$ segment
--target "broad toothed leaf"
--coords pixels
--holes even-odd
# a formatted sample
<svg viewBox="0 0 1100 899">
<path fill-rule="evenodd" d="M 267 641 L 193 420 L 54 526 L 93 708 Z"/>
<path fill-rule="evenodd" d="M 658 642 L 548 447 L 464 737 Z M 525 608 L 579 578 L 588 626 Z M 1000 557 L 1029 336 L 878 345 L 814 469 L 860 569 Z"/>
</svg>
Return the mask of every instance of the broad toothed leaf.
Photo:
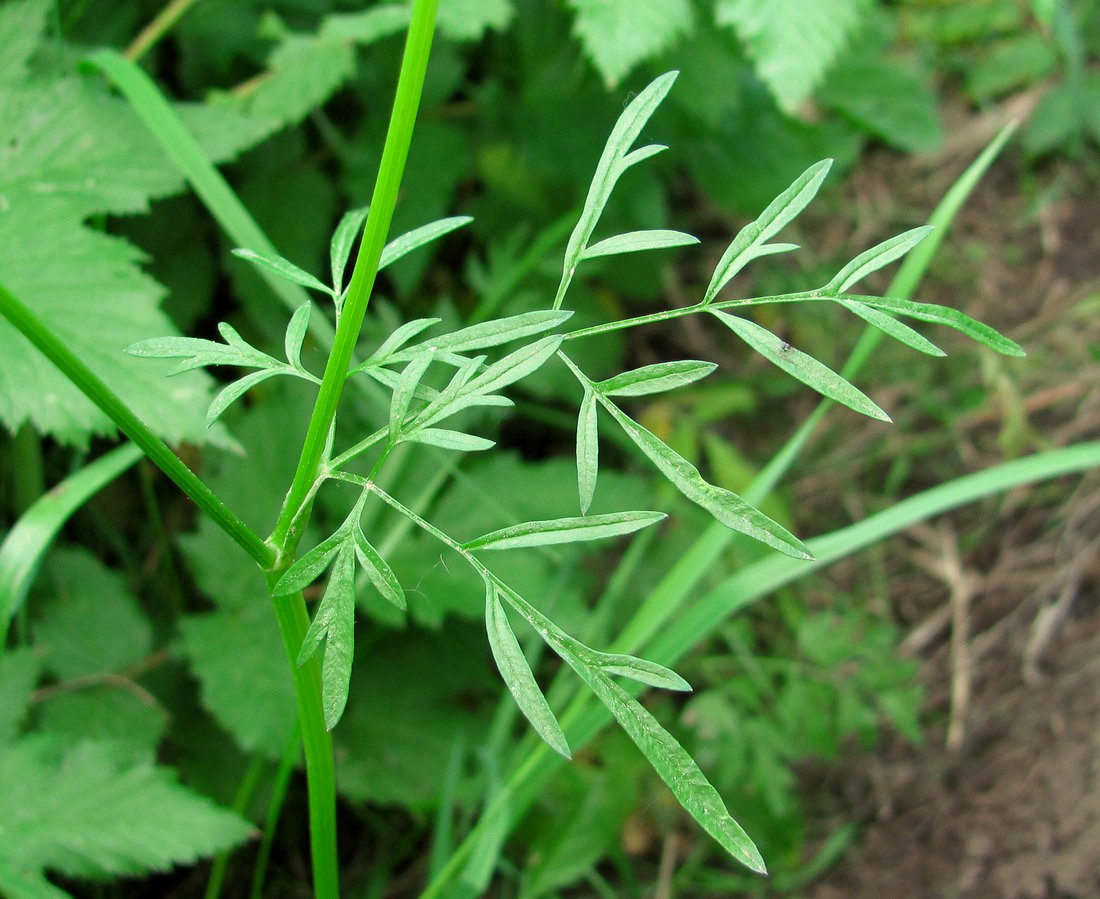
<svg viewBox="0 0 1100 899">
<path fill-rule="evenodd" d="M 642 396 L 671 390 L 694 382 L 708 375 L 717 368 L 716 364 L 695 360 L 683 360 L 650 365 L 619 374 L 596 385 L 596 389 L 605 396 Z"/>
<path fill-rule="evenodd" d="M 712 314 L 757 352 L 793 377 L 822 394 L 856 411 L 882 421 L 890 422 L 890 418 L 885 412 L 844 378 L 814 358 L 794 348 L 764 328 L 750 321 L 716 310 L 711 310 Z"/>
<path fill-rule="evenodd" d="M 485 613 L 487 634 L 494 659 L 502 677 L 520 709 L 539 735 L 557 752 L 567 758 L 571 756 L 569 746 L 560 726 L 537 683 L 510 624 L 491 581 L 486 581 Z"/>
</svg>

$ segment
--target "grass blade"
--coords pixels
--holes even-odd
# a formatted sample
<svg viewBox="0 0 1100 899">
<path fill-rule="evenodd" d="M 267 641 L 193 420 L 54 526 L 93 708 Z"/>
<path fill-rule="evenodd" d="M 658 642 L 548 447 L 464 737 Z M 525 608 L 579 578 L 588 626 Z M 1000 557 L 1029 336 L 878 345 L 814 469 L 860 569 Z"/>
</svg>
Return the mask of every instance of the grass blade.
<svg viewBox="0 0 1100 899">
<path fill-rule="evenodd" d="M 76 511 L 100 490 L 136 463 L 142 456 L 142 450 L 135 444 L 126 443 L 111 450 L 71 475 L 35 501 L 19 518 L 0 544 L 0 647 L 4 644 L 8 626 L 27 596 L 42 559 L 60 530 Z"/>
<path fill-rule="evenodd" d="M 758 353 L 784 371 L 821 394 L 865 415 L 888 423 L 891 419 L 885 412 L 847 380 L 814 358 L 794 348 L 764 328 L 748 320 L 712 308 L 711 313 Z"/>
<path fill-rule="evenodd" d="M 579 542 L 629 534 L 662 520 L 667 517 L 664 513 L 644 511 L 628 511 L 594 516 L 525 522 L 489 533 L 463 544 L 464 549 L 473 551 L 488 550 L 498 550 Z"/>
<path fill-rule="evenodd" d="M 517 705 L 539 735 L 553 749 L 566 758 L 571 758 L 569 746 L 558 722 L 537 683 L 509 622 L 492 581 L 487 581 L 485 613 L 487 634 L 494 659 L 501 674 Z"/>
</svg>

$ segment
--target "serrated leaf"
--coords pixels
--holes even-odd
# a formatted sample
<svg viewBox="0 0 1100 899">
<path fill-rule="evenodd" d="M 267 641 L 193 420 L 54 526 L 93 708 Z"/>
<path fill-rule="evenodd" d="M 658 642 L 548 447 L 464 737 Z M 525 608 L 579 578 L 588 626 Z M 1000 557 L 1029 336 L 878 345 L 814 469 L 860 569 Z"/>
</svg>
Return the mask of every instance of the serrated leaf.
<svg viewBox="0 0 1100 899">
<path fill-rule="evenodd" d="M 571 754 L 566 738 L 545 697 L 538 685 L 505 613 L 491 581 L 486 581 L 485 615 L 487 634 L 494 659 L 502 677 L 520 709 L 542 739 L 563 757 L 570 758 Z"/>
<path fill-rule="evenodd" d="M 662 520 L 667 517 L 664 513 L 644 511 L 612 513 L 601 515 L 526 522 L 489 533 L 463 544 L 464 549 L 476 551 L 510 549 L 514 548 L 579 542 L 629 534 Z"/>
<path fill-rule="evenodd" d="M 1022 357 L 1026 355 L 1023 349 L 1013 341 L 1000 334 L 992 328 L 971 318 L 960 311 L 949 307 L 894 298 L 884 298 L 868 296 L 853 296 L 849 298 L 862 304 L 888 312 L 954 328 L 974 340 L 1004 355 Z"/>
<path fill-rule="evenodd" d="M 301 353 L 308 328 L 312 305 L 309 301 L 299 307 L 293 314 L 287 327 L 285 335 L 284 346 L 286 356 L 288 363 L 298 370 L 303 370 L 301 359 Z"/>
<path fill-rule="evenodd" d="M 581 261 L 604 256 L 699 244 L 699 239 L 687 233 L 671 230 L 644 230 L 620 234 L 598 242 L 587 247 L 581 255 Z"/>
<path fill-rule="evenodd" d="M 230 405 L 258 384 L 272 377 L 284 374 L 291 374 L 291 372 L 283 369 L 266 369 L 251 373 L 231 383 L 220 391 L 210 405 L 206 418 L 207 427 L 211 426 Z"/>
<path fill-rule="evenodd" d="M 694 382 L 708 375 L 717 368 L 716 364 L 695 360 L 683 360 L 650 365 L 622 373 L 597 384 L 596 389 L 605 396 L 642 396 L 671 390 Z"/>
<path fill-rule="evenodd" d="M 496 442 L 481 437 L 453 430 L 427 427 L 412 432 L 403 439 L 409 442 L 419 443 L 446 449 L 467 452 L 472 452 L 488 450 L 494 446 Z"/>
<path fill-rule="evenodd" d="M 400 582 L 388 564 L 366 538 L 360 529 L 356 529 L 355 540 L 355 549 L 358 560 L 371 581 L 385 599 L 401 610 L 405 610 L 407 606 L 405 595 Z"/>
<path fill-rule="evenodd" d="M 488 348 L 551 330 L 564 322 L 573 314 L 569 311 L 557 311 L 539 310 L 473 325 L 429 340 L 399 353 L 390 354 L 393 361 L 404 361 L 426 348 L 454 353 L 460 353 Z"/>
<path fill-rule="evenodd" d="M 304 589 L 315 581 L 328 567 L 335 555 L 348 539 L 347 529 L 341 528 L 294 562 L 278 581 L 272 591 L 275 596 L 287 595 Z"/>
<path fill-rule="evenodd" d="M 599 448 L 596 395 L 592 389 L 586 385 L 578 416 L 576 450 L 579 502 L 582 515 L 586 514 L 591 505 L 598 477 Z"/>
<path fill-rule="evenodd" d="M 631 419 L 604 397 L 600 396 L 599 401 L 623 428 L 627 435 L 684 496 L 706 510 L 725 526 L 754 538 L 792 557 L 807 559 L 812 558 L 801 541 L 781 526 L 731 492 L 707 483 L 694 466 L 661 441 L 651 432 Z"/>
<path fill-rule="evenodd" d="M 0 7 L 0 45 L 7 49 L 0 59 L 0 84 L 16 83 L 25 73 L 26 64 L 40 45 L 47 15 L 50 9 L 49 4 L 43 0 L 17 0 Z"/>
<path fill-rule="evenodd" d="M 823 289 L 828 292 L 843 293 L 863 278 L 898 259 L 923 240 L 933 229 L 929 226 L 920 226 L 889 239 L 863 252 L 841 269 L 837 274 Z"/>
<path fill-rule="evenodd" d="M 334 290 L 338 295 L 343 293 L 343 277 L 350 254 L 352 246 L 362 230 L 370 207 L 361 207 L 345 213 L 338 224 L 330 243 L 330 263 Z"/>
<path fill-rule="evenodd" d="M 588 57 L 602 76 L 608 87 L 613 88 L 637 65 L 662 53 L 694 27 L 691 4 L 686 0 L 568 0 L 576 15 L 574 30 L 581 41 Z"/>
<path fill-rule="evenodd" d="M 456 41 L 471 41 L 480 39 L 487 30 L 502 30 L 507 26 L 513 16 L 512 0 L 440 0 L 438 12 L 438 24 L 441 31 L 449 38 Z"/>
<path fill-rule="evenodd" d="M 282 257 L 266 254 L 243 248 L 234 248 L 232 254 L 268 271 L 273 274 L 284 279 L 308 288 L 317 290 L 332 296 L 333 290 L 315 277 Z"/>
<path fill-rule="evenodd" d="M 323 598 L 303 641 L 297 662 L 301 666 L 315 654 L 323 641 L 325 646 L 321 670 L 322 692 L 322 705 L 327 729 L 332 730 L 341 717 L 347 701 L 354 650 L 354 593 L 356 556 L 352 543 L 345 541 L 339 548 Z"/>
<path fill-rule="evenodd" d="M 832 159 L 826 159 L 814 164 L 801 175 L 761 213 L 759 217 L 740 231 L 723 254 L 718 263 L 705 293 L 703 303 L 708 305 L 723 287 L 745 267 L 752 259 L 798 248 L 792 244 L 766 245 L 766 241 L 776 234 L 799 214 L 815 197 L 832 165 Z"/>
<path fill-rule="evenodd" d="M 253 831 L 248 821 L 177 784 L 171 771 L 144 761 L 133 763 L 118 760 L 111 744 L 87 741 L 76 744 L 43 736 L 0 747 L 0 820 L 4 820 L 5 838 L 0 843 L 0 861 L 23 870 L 51 869 L 72 877 L 124 875 L 166 870 L 175 864 L 186 864 L 241 843 Z"/>
<path fill-rule="evenodd" d="M 744 830 L 730 815 L 721 797 L 691 757 L 683 748 L 640 703 L 603 673 L 566 657 L 566 659 L 599 698 L 642 752 L 658 774 L 669 787 L 685 810 L 728 852 L 753 871 L 766 874 L 766 868 L 758 850 Z"/>
<path fill-rule="evenodd" d="M 658 663 L 628 655 L 595 652 L 593 660 L 606 673 L 618 675 L 657 688 L 686 692 L 690 692 L 692 688 L 688 682 L 674 671 Z"/>
<path fill-rule="evenodd" d="M 711 310 L 712 314 L 762 356 L 798 380 L 822 394 L 860 413 L 889 423 L 890 419 L 885 412 L 847 380 L 814 358 L 796 349 L 764 328 L 750 321 L 716 310 Z"/>
<path fill-rule="evenodd" d="M 456 216 L 442 219 L 417 228 L 390 241 L 382 250 L 378 268 L 379 272 L 414 250 L 460 228 L 473 221 L 471 216 Z"/>
<path fill-rule="evenodd" d="M 422 351 L 409 362 L 398 379 L 391 397 L 389 430 L 391 443 L 397 444 L 403 433 L 404 421 L 422 378 L 435 357 L 434 348 L 427 351 Z"/>
<path fill-rule="evenodd" d="M 34 648 L 28 647 L 8 649 L 0 657 L 0 746 L 14 739 L 28 710 L 32 691 L 38 679 L 40 671 L 40 663 Z"/>
<path fill-rule="evenodd" d="M 641 155 L 628 154 L 630 148 L 675 81 L 677 72 L 669 72 L 653 80 L 627 107 L 619 118 L 609 137 L 597 166 L 578 222 L 570 236 L 565 253 L 562 277 L 555 297 L 554 308 L 560 307 L 590 238 L 600 218 L 618 179 L 629 166 L 657 151 L 643 148 Z"/>
<path fill-rule="evenodd" d="M 862 303 L 851 300 L 839 299 L 839 303 L 853 313 L 892 338 L 920 352 L 937 357 L 943 357 L 947 354 L 915 330 L 880 310 Z"/>
<path fill-rule="evenodd" d="M 796 0 L 718 0 L 714 10 L 718 24 L 732 26 L 753 60 L 756 73 L 771 91 L 784 111 L 792 114 L 809 97 L 860 26 L 871 4 L 870 0 L 818 0 L 809 4 Z"/>
</svg>

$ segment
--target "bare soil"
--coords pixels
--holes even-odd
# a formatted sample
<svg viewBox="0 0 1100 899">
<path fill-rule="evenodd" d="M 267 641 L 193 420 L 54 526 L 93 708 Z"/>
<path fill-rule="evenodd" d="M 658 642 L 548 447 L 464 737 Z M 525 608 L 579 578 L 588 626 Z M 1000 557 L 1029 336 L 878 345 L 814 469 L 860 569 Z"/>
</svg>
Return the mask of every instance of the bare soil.
<svg viewBox="0 0 1100 899">
<path fill-rule="evenodd" d="M 875 758 L 850 765 L 835 798 L 863 827 L 860 839 L 839 865 L 802 893 L 810 899 L 1002 897 L 1009 899 L 1082 899 L 1100 896 L 1100 474 L 1092 473 L 987 502 L 907 535 L 889 560 L 892 610 L 906 633 L 902 648 L 920 660 L 930 726 L 923 747 L 891 742 Z M 950 242 L 969 284 L 949 275 L 929 281 L 920 298 L 955 305 L 1009 333 L 1028 349 L 1029 359 L 985 367 L 973 376 L 987 396 L 955 425 L 951 445 L 933 446 L 945 469 L 986 467 L 1006 457 L 1100 437 L 1100 190 L 1083 165 L 1060 163 L 1044 171 L 1010 153 L 979 189 L 958 222 Z M 979 145 L 954 157 L 909 161 L 883 156 L 852 188 L 868 208 L 888 218 L 899 211 L 876 201 L 909 184 L 902 202 L 930 206 Z M 862 430 L 848 433 L 799 487 L 800 498 L 824 505 L 861 493 L 852 461 L 871 450 L 887 458 L 920 436 L 920 413 L 888 439 Z M 896 391 L 912 400 L 935 398 L 936 384 L 906 382 L 900 373 Z M 1020 186 L 1029 177 L 1046 186 L 1024 198 Z M 943 424 L 924 421 L 930 434 Z"/>
</svg>

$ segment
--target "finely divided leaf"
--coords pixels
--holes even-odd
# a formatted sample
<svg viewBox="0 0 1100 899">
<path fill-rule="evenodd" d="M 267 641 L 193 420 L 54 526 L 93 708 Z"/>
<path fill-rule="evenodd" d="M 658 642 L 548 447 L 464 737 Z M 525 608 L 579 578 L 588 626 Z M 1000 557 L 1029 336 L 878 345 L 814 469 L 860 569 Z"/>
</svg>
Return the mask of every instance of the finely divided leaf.
<svg viewBox="0 0 1100 899">
<path fill-rule="evenodd" d="M 176 375 L 209 365 L 236 365 L 242 367 L 276 368 L 282 365 L 278 360 L 242 342 L 228 345 L 197 338 L 170 336 L 142 340 L 125 348 L 126 354 L 140 358 L 183 359 L 168 375 Z"/>
<path fill-rule="evenodd" d="M 567 655 L 566 659 L 609 710 L 692 817 L 733 856 L 752 870 L 761 873 L 766 873 L 764 862 L 755 845 L 738 823 L 731 817 L 721 797 L 686 751 L 641 704 L 604 674 Z"/>
<path fill-rule="evenodd" d="M 494 441 L 474 435 L 449 429 L 433 428 L 423 428 L 406 435 L 404 439 L 409 442 L 420 443 L 446 449 L 466 452 L 483 451 L 491 448 L 495 445 Z"/>
<path fill-rule="evenodd" d="M 579 501 L 582 515 L 587 513 L 593 499 L 598 475 L 598 457 L 599 451 L 596 395 L 592 388 L 585 385 L 585 391 L 579 410 L 576 447 Z"/>
<path fill-rule="evenodd" d="M 285 353 L 288 363 L 298 370 L 304 370 L 301 361 L 301 353 L 308 327 L 312 305 L 309 301 L 301 305 L 293 314 L 286 330 L 284 344 Z"/>
<path fill-rule="evenodd" d="M 598 391 L 605 396 L 644 396 L 677 388 L 694 382 L 708 375 L 717 368 L 716 364 L 695 360 L 683 360 L 650 365 L 622 373 L 597 384 Z"/>
<path fill-rule="evenodd" d="M 398 327 L 366 361 L 350 371 L 349 376 L 365 369 L 388 362 L 390 356 L 427 328 L 442 321 L 438 318 L 422 318 L 405 323 Z"/>
<path fill-rule="evenodd" d="M 308 288 L 317 290 L 333 296 L 333 290 L 315 277 L 282 257 L 266 254 L 243 248 L 237 248 L 232 251 L 233 255 L 251 262 L 255 265 L 266 270 L 275 275 Z"/>
<path fill-rule="evenodd" d="M 434 350 L 419 352 L 406 366 L 399 378 L 391 396 L 389 429 L 391 442 L 396 444 L 401 437 L 405 418 L 415 395 L 421 379 L 434 358 Z"/>
<path fill-rule="evenodd" d="M 262 382 L 277 375 L 291 373 L 281 369 L 266 369 L 253 372 L 231 383 L 221 390 L 212 402 L 207 411 L 206 420 L 207 427 L 211 427 L 224 411 L 233 403 L 253 387 Z"/>
<path fill-rule="evenodd" d="M 357 558 L 371 581 L 385 599 L 403 611 L 407 606 L 405 595 L 400 582 L 390 567 L 357 526 L 355 537 L 355 549 Z"/>
<path fill-rule="evenodd" d="M 485 349 L 556 328 L 573 314 L 569 311 L 548 311 L 542 310 L 517 315 L 475 325 L 435 338 L 391 356 L 392 361 L 402 361 L 413 356 L 425 347 L 456 353 Z"/>
<path fill-rule="evenodd" d="M 678 73 L 670 71 L 651 82 L 626 108 L 613 128 L 598 164 L 578 222 L 571 235 L 565 253 L 562 276 L 555 298 L 554 309 L 559 309 L 591 236 L 618 179 L 629 166 L 657 151 L 644 148 L 640 155 L 628 154 L 630 148 L 657 107 L 667 94 Z"/>
<path fill-rule="evenodd" d="M 943 357 L 947 354 L 912 328 L 880 310 L 854 300 L 840 299 L 837 302 L 887 335 L 912 348 L 932 356 Z"/>
<path fill-rule="evenodd" d="M 587 541 L 632 533 L 667 517 L 664 513 L 644 511 L 611 513 L 603 515 L 526 522 L 486 534 L 464 544 L 463 549 L 478 551 L 490 549 L 497 550 Z"/>
<path fill-rule="evenodd" d="M 317 651 L 324 640 L 325 648 L 321 669 L 322 703 L 326 725 L 330 731 L 338 722 L 347 702 L 354 649 L 354 615 L 355 553 L 352 542 L 345 540 L 338 549 L 332 572 L 320 605 L 304 638 L 297 661 L 299 665 L 305 664 Z"/>
<path fill-rule="evenodd" d="M 910 230 L 887 240 L 862 253 L 842 268 L 838 274 L 822 289 L 827 292 L 842 293 L 866 276 L 880 269 L 903 256 L 913 247 L 922 241 L 933 229 L 929 226 L 922 226 Z"/>
<path fill-rule="evenodd" d="M 347 531 L 343 527 L 294 562 L 277 583 L 272 591 L 275 596 L 287 595 L 302 590 L 318 578 L 329 565 L 332 559 L 347 539 Z"/>
<path fill-rule="evenodd" d="M 711 513 L 719 522 L 732 529 L 752 537 L 792 557 L 808 559 L 812 558 L 802 542 L 784 528 L 731 492 L 707 483 L 694 466 L 661 441 L 651 432 L 631 419 L 606 398 L 599 395 L 599 401 L 623 428 L 627 435 L 683 495 Z"/>
<path fill-rule="evenodd" d="M 424 225 L 394 239 L 383 248 L 378 267 L 380 271 L 410 252 L 435 240 L 473 221 L 471 216 L 456 216 L 443 219 Z"/>
<path fill-rule="evenodd" d="M 330 245 L 330 258 L 333 287 L 337 294 L 343 294 L 343 276 L 353 244 L 363 228 L 369 210 L 368 206 L 348 211 L 341 219 L 333 235 Z"/>
<path fill-rule="evenodd" d="M 699 239 L 687 233 L 671 230 L 644 230 L 620 234 L 606 239 L 587 247 L 581 255 L 581 261 L 597 257 L 698 244 Z"/>
<path fill-rule="evenodd" d="M 766 241 L 777 233 L 800 213 L 816 195 L 832 164 L 832 159 L 825 159 L 811 166 L 766 208 L 756 220 L 743 228 L 731 243 L 719 261 L 704 296 L 703 304 L 709 304 L 723 287 L 750 261 L 761 256 L 797 249 L 795 244 L 782 244 L 766 245 Z"/>
<path fill-rule="evenodd" d="M 988 326 L 971 318 L 962 312 L 950 307 L 901 299 L 866 296 L 852 296 L 844 298 L 884 311 L 954 328 L 974 340 L 1004 355 L 1020 357 L 1027 355 L 1020 346 Z"/>
<path fill-rule="evenodd" d="M 486 628 L 491 649 L 499 671 L 520 709 L 539 735 L 557 752 L 567 758 L 571 757 L 567 741 L 535 678 L 511 627 L 492 581 L 486 580 Z"/>
<path fill-rule="evenodd" d="M 495 391 L 518 381 L 537 370 L 556 353 L 564 338 L 560 335 L 553 335 L 544 338 L 509 354 L 490 366 L 476 378 L 469 383 L 467 392 L 485 394 Z"/>
<path fill-rule="evenodd" d="M 713 309 L 711 313 L 760 354 L 793 377 L 824 395 L 856 411 L 882 421 L 890 422 L 890 418 L 885 412 L 848 381 L 814 358 L 794 348 L 764 328 L 750 321 Z"/>
<path fill-rule="evenodd" d="M 674 671 L 658 663 L 628 655 L 595 652 L 590 660 L 596 664 L 605 672 L 625 677 L 653 687 L 678 691 L 690 692 L 692 688 L 688 682 Z"/>
</svg>

